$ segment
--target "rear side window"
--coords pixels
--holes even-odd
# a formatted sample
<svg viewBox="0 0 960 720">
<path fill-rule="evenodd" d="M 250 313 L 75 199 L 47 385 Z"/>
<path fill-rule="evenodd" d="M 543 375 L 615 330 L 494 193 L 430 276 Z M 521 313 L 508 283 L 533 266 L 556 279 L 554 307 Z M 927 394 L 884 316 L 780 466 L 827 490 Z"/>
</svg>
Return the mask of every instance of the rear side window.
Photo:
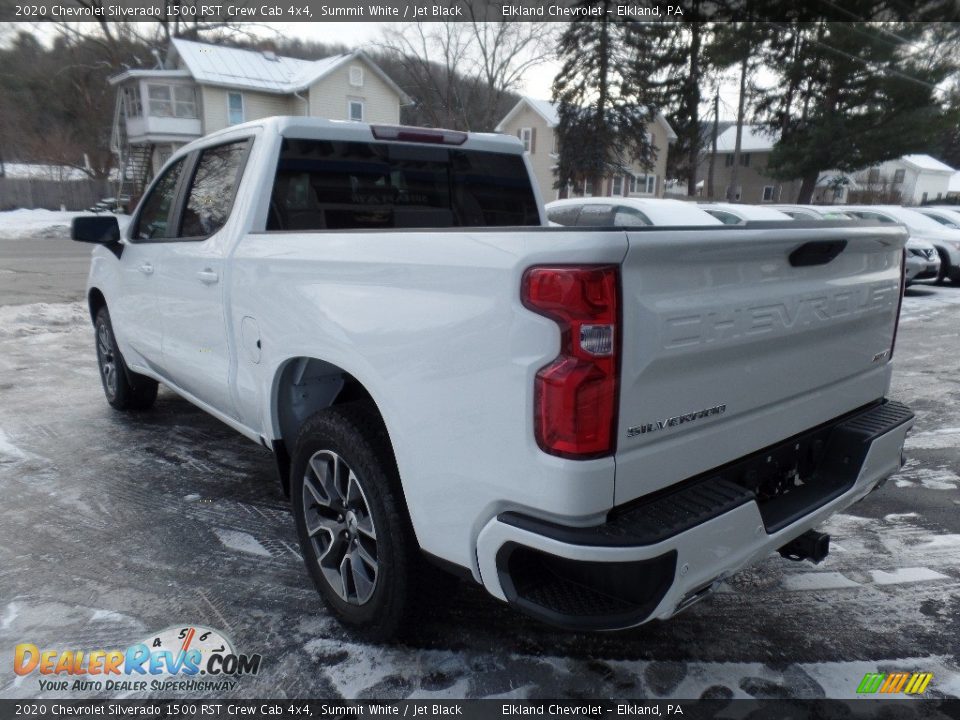
<svg viewBox="0 0 960 720">
<path fill-rule="evenodd" d="M 640 211 L 634 208 L 623 206 L 616 206 L 613 218 L 613 225 L 622 227 L 639 226 L 648 226 L 653 224 L 646 215 Z"/>
<path fill-rule="evenodd" d="M 166 170 L 150 191 L 137 220 L 137 225 L 132 235 L 135 240 L 148 240 L 174 237 L 175 233 L 169 226 L 169 217 L 172 204 L 174 200 L 178 181 L 183 168 L 184 160 L 180 159 Z"/>
<path fill-rule="evenodd" d="M 733 214 L 721 210 L 704 208 L 709 213 L 726 225 L 738 225 L 743 222 L 740 218 Z"/>
<path fill-rule="evenodd" d="M 180 238 L 205 238 L 219 231 L 227 221 L 240 178 L 249 140 L 244 140 L 201 150 L 190 186 L 181 226 Z"/>
<path fill-rule="evenodd" d="M 578 218 L 577 223 L 578 226 L 600 227 L 608 227 L 613 225 L 614 209 L 613 205 L 595 205 L 589 204 L 584 206 Z"/>
<path fill-rule="evenodd" d="M 547 210 L 547 214 L 548 220 L 565 226 L 572 226 L 576 225 L 578 217 L 581 211 L 582 205 L 566 205 Z"/>
<path fill-rule="evenodd" d="M 403 144 L 284 139 L 271 198 L 267 230 L 314 230 L 518 226 L 540 225 L 539 211 L 522 157 L 509 154 Z"/>
</svg>

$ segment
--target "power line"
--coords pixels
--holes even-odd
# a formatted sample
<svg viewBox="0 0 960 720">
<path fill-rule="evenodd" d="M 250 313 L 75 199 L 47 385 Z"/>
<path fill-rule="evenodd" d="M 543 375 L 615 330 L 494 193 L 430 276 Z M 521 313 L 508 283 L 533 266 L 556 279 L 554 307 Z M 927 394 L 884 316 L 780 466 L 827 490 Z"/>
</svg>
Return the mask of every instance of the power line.
<svg viewBox="0 0 960 720">
<path fill-rule="evenodd" d="M 824 48 L 832 52 L 857 62 L 876 72 L 882 72 L 893 75 L 926 87 L 934 92 L 946 92 L 945 90 L 932 83 L 926 81 L 904 72 L 890 67 L 878 66 L 865 59 L 834 47 L 822 41 L 815 38 L 807 38 L 806 40 Z M 768 21 L 763 21 L 767 24 L 782 30 L 790 27 L 782 24 Z"/>
</svg>

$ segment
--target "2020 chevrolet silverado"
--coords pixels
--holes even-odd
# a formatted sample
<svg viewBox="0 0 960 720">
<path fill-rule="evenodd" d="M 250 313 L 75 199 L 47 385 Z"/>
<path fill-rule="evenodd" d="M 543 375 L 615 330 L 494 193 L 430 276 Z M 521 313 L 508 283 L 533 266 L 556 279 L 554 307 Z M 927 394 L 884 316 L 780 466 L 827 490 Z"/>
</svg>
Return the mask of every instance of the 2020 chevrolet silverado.
<svg viewBox="0 0 960 720">
<path fill-rule="evenodd" d="M 728 575 L 775 550 L 794 558 L 821 559 L 828 539 L 812 530 L 831 514 L 857 501 L 898 469 L 912 413 L 887 399 L 902 286 L 903 231 L 899 226 L 797 221 L 728 226 L 581 228 L 548 227 L 520 142 L 510 137 L 296 118 L 274 118 L 229 128 L 180 149 L 151 184 L 122 238 L 114 217 L 77 219 L 73 237 L 95 244 L 87 291 L 103 385 L 109 404 L 120 410 L 147 408 L 162 383 L 274 453 L 284 488 L 290 493 L 307 570 L 335 616 L 372 638 L 393 635 L 416 607 L 435 564 L 467 574 L 495 596 L 542 620 L 572 628 L 615 629 L 669 617 L 710 592 Z"/>
</svg>

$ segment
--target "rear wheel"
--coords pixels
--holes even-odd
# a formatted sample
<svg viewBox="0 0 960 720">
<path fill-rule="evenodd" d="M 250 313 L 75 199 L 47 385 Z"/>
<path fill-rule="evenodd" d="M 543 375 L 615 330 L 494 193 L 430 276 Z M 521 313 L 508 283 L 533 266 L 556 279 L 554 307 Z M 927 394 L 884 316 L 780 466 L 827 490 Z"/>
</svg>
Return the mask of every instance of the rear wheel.
<svg viewBox="0 0 960 720">
<path fill-rule="evenodd" d="M 139 410 L 146 409 L 153 405 L 158 391 L 158 383 L 153 379 L 133 372 L 128 369 L 119 350 L 113 331 L 108 310 L 105 305 L 97 312 L 95 321 L 96 347 L 101 380 L 108 403 L 117 410 Z"/>
<path fill-rule="evenodd" d="M 308 572 L 328 608 L 343 623 L 368 640 L 381 641 L 394 637 L 417 611 L 417 596 L 424 583 L 424 563 L 405 507 L 396 465 L 385 427 L 370 402 L 358 402 L 333 407 L 315 414 L 301 427 L 292 460 L 290 485 L 297 531 Z"/>
</svg>

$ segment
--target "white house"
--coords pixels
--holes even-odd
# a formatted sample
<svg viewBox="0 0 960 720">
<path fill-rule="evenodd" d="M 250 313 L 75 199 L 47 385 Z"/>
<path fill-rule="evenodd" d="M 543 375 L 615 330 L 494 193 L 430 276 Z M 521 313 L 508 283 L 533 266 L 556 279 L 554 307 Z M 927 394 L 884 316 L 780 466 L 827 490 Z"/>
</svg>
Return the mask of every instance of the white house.
<svg viewBox="0 0 960 720">
<path fill-rule="evenodd" d="M 960 199 L 960 171 L 956 171 L 951 177 L 948 186 L 947 197 L 951 199 Z"/>
<path fill-rule="evenodd" d="M 892 191 L 899 193 L 900 201 L 903 205 L 918 205 L 947 198 L 951 179 L 956 171 L 944 163 L 926 154 L 910 154 L 894 160 L 887 161 L 857 175 L 858 182 L 862 185 L 872 186 L 878 183 L 889 186 Z"/>
<path fill-rule="evenodd" d="M 128 175 L 137 176 L 141 185 L 177 148 L 192 140 L 228 126 L 273 115 L 304 115 L 334 119 L 395 124 L 400 120 L 400 106 L 409 103 L 408 97 L 362 50 L 312 61 L 279 56 L 274 53 L 238 49 L 174 38 L 161 69 L 130 69 L 108 80 L 118 90 L 112 140 L 112 145 Z"/>
<path fill-rule="evenodd" d="M 496 127 L 495 131 L 518 136 L 524 144 L 544 202 L 549 202 L 568 193 L 555 188 L 555 170 L 559 158 L 555 129 L 559 122 L 557 107 L 552 102 L 524 96 L 504 117 Z M 647 197 L 663 195 L 669 145 L 678 138 L 661 112 L 656 118 L 646 129 L 657 152 L 653 168 L 645 169 L 635 162 L 625 175 L 615 175 L 602 179 L 599 187 L 595 188 L 588 182 L 577 188 L 570 188 L 569 193 L 580 195 L 626 196 Z"/>
</svg>

